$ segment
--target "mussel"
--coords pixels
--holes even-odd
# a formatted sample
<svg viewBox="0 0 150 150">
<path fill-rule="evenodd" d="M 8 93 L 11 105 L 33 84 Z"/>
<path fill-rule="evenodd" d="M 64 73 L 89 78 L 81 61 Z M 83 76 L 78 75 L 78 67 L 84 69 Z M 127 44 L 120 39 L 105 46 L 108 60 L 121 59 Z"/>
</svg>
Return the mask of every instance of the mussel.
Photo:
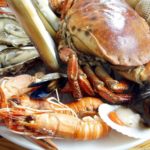
<svg viewBox="0 0 150 150">
<path fill-rule="evenodd" d="M 33 91 L 30 96 L 31 98 L 36 99 L 44 99 L 46 98 L 56 89 L 62 88 L 66 83 L 67 79 L 67 75 L 62 73 L 54 72 L 55 73 L 50 73 L 45 75 L 35 82 L 32 83 L 28 86 L 31 88 L 37 88 L 37 90 Z"/>
<path fill-rule="evenodd" d="M 141 115 L 141 119 L 142 118 L 145 125 L 150 126 L 150 84 L 144 84 L 146 85 L 140 86 L 135 90 L 136 96 L 134 96 L 134 98 L 130 106 L 129 107 Z"/>
</svg>

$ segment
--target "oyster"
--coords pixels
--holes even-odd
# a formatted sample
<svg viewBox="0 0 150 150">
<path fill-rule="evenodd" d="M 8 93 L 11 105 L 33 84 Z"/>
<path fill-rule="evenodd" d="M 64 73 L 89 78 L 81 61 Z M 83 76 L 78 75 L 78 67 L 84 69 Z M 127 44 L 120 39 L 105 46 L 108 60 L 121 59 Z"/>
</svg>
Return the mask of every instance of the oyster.
<svg viewBox="0 0 150 150">
<path fill-rule="evenodd" d="M 34 47 L 26 47 L 14 48 L 10 47 L 10 48 L 3 49 L 0 53 L 0 75 L 13 74 L 15 74 L 21 72 L 25 72 L 25 67 L 26 69 L 30 67 L 31 67 L 31 63 L 35 61 L 37 58 L 38 60 L 39 55 L 37 51 Z"/>
<path fill-rule="evenodd" d="M 26 34 L 22 27 L 20 26 L 16 20 L 17 19 L 13 16 L 12 15 L 0 14 L 0 44 L 4 44 L 16 47 L 21 46 L 25 46 L 31 44 L 31 42 L 29 38 Z"/>
</svg>

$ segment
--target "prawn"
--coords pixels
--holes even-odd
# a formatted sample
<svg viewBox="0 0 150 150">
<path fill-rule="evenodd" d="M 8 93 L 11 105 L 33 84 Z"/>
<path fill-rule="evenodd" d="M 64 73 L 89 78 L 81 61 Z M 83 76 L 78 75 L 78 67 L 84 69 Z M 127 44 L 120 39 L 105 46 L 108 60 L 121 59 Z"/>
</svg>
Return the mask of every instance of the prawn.
<svg viewBox="0 0 150 150">
<path fill-rule="evenodd" d="M 90 117 L 85 117 L 81 119 L 77 117 L 71 115 L 59 113 L 55 113 L 46 111 L 47 112 L 39 111 L 37 112 L 32 110 L 24 109 L 12 108 L 6 109 L 4 108 L 0 110 L 0 117 L 6 120 L 9 120 L 9 123 L 7 125 L 12 131 L 26 135 L 29 135 L 35 137 L 44 137 L 49 138 L 47 137 L 54 138 L 63 138 L 81 140 L 92 140 L 101 138 L 109 134 L 110 129 L 98 116 Z"/>
</svg>

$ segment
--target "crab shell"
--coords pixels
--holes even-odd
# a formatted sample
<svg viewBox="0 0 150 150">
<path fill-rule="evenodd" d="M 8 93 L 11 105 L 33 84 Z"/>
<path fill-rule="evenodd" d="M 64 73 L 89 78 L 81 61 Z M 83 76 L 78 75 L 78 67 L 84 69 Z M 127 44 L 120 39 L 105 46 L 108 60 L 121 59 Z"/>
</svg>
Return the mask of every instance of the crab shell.
<svg viewBox="0 0 150 150">
<path fill-rule="evenodd" d="M 149 27 L 145 20 L 138 15 L 125 1 L 121 0 L 92 0 L 94 1 L 88 0 L 85 1 L 81 0 L 76 0 L 72 6 L 67 12 L 64 19 L 64 23 L 62 26 L 65 31 L 64 35 L 67 40 L 67 44 L 71 45 L 73 44 L 75 48 L 85 53 L 91 54 L 99 57 L 105 60 L 114 65 L 125 66 L 137 66 L 145 64 L 150 61 L 150 52 L 149 54 L 150 40 Z"/>
</svg>

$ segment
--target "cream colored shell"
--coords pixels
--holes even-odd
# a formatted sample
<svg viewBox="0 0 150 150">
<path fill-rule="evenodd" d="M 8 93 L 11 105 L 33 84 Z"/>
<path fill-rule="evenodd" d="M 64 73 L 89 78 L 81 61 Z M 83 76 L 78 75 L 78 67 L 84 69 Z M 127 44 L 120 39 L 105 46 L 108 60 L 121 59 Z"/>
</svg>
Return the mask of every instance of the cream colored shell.
<svg viewBox="0 0 150 150">
<path fill-rule="evenodd" d="M 144 18 L 148 23 L 150 26 L 150 0 L 140 0 L 137 4 L 135 8 L 135 9 L 138 13 L 138 14 Z"/>
<path fill-rule="evenodd" d="M 140 0 L 126 0 L 126 1 L 131 7 L 135 8 L 137 4 Z"/>
</svg>

